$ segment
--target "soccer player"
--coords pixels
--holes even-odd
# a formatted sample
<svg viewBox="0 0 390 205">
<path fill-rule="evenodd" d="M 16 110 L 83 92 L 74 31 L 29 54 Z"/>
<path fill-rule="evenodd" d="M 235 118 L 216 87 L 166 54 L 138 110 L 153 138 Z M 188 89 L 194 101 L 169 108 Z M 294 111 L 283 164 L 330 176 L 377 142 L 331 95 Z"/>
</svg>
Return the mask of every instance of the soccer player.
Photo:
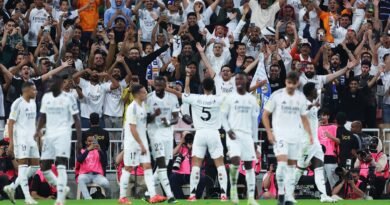
<svg viewBox="0 0 390 205">
<path fill-rule="evenodd" d="M 146 134 L 147 118 L 147 113 L 145 107 L 145 102 L 147 95 L 146 89 L 142 85 L 136 84 L 132 86 L 132 94 L 134 98 L 133 102 L 128 107 L 126 111 L 126 120 L 124 126 L 124 166 L 120 180 L 120 191 L 119 204 L 131 204 L 126 195 L 131 170 L 141 164 L 144 170 L 144 179 L 150 196 L 149 203 L 156 203 L 166 201 L 165 197 L 157 195 L 155 189 L 152 169 L 148 142 Z"/>
<path fill-rule="evenodd" d="M 297 90 L 299 79 L 299 74 L 295 72 L 290 72 L 286 78 L 286 87 L 278 90 L 273 93 L 265 106 L 262 118 L 264 126 L 266 130 L 269 142 L 274 145 L 273 149 L 276 156 L 278 165 L 277 164 L 276 174 L 278 189 L 278 204 L 292 204 L 295 200 L 293 195 L 295 184 L 295 166 L 298 158 L 298 154 L 300 139 L 305 129 L 308 134 L 311 145 L 313 138 L 312 136 L 309 123 L 306 114 L 306 100 L 303 94 Z M 269 118 L 272 112 L 272 123 L 273 133 L 271 130 L 270 122 Z M 304 129 L 301 128 L 303 124 Z"/>
<path fill-rule="evenodd" d="M 20 185 L 25 197 L 25 204 L 38 204 L 30 195 L 28 183 L 28 178 L 35 174 L 35 173 L 39 168 L 39 152 L 37 143 L 34 139 L 34 132 L 36 128 L 36 104 L 35 99 L 37 92 L 34 82 L 28 81 L 22 85 L 22 96 L 14 101 L 11 107 L 11 111 L 8 123 L 8 128 L 10 143 L 8 152 L 13 154 L 14 153 L 18 163 L 18 176 L 14 183 L 4 187 L 4 190 L 8 195 L 11 202 L 15 203 L 14 198 L 16 188 Z"/>
<path fill-rule="evenodd" d="M 68 95 L 62 92 L 63 83 L 63 79 L 58 76 L 53 76 L 49 86 L 50 90 L 43 96 L 38 124 L 35 136 L 42 139 L 42 129 L 46 124 L 46 129 L 42 144 L 41 169 L 45 178 L 49 184 L 57 187 L 57 197 L 55 205 L 63 205 L 65 202 L 66 195 L 69 189 L 66 185 L 67 181 L 66 165 L 70 156 L 72 129 L 72 124 L 75 124 L 77 138 L 78 142 L 77 149 L 80 150 L 81 138 L 81 128 L 78 108 L 75 100 Z M 55 176 L 51 169 L 54 159 L 56 161 L 57 167 L 58 177 Z"/>
<path fill-rule="evenodd" d="M 237 92 L 232 93 L 226 97 L 222 110 L 225 117 L 223 120 L 223 126 L 229 137 L 227 140 L 227 145 L 229 152 L 231 162 L 230 169 L 231 194 L 230 195 L 231 199 L 234 204 L 238 204 L 237 181 L 239 173 L 238 170 L 241 160 L 244 161 L 248 194 L 248 205 L 256 205 L 258 204 L 254 198 L 255 190 L 255 173 L 251 163 L 256 160 L 255 145 L 254 141 L 257 140 L 258 134 L 258 125 L 257 120 L 259 113 L 259 105 L 258 105 L 255 97 L 247 92 L 247 73 L 241 72 L 236 74 L 235 81 Z"/>
<path fill-rule="evenodd" d="M 305 84 L 303 88 L 303 92 L 306 97 L 307 101 L 307 115 L 313 136 L 313 144 L 309 144 L 308 137 L 303 138 L 303 141 L 297 165 L 295 176 L 295 185 L 297 184 L 304 171 L 311 163 L 314 168 L 314 177 L 317 188 L 321 193 L 321 197 L 320 201 L 323 203 L 332 203 L 337 201 L 327 195 L 325 183 L 324 166 L 324 153 L 321 145 L 317 136 L 318 124 L 319 118 L 318 120 L 319 100 L 317 90 L 314 83 L 310 82 Z"/>
<path fill-rule="evenodd" d="M 158 75 L 154 80 L 154 86 L 155 90 L 147 96 L 146 106 L 147 111 L 148 132 L 152 150 L 152 154 L 156 162 L 158 168 L 156 170 L 155 177 L 155 182 L 158 186 L 159 182 L 160 182 L 168 199 L 168 203 L 175 203 L 177 202 L 172 193 L 169 180 L 167 174 L 167 165 L 173 154 L 173 130 L 172 125 L 177 124 L 178 120 L 178 114 L 180 110 L 180 106 L 177 97 L 171 93 L 165 92 L 166 84 L 166 79 Z"/>
<path fill-rule="evenodd" d="M 202 83 L 204 94 L 202 95 L 194 94 L 190 94 L 190 81 L 191 75 L 187 68 L 187 71 L 185 83 L 185 92 L 182 96 L 183 103 L 189 103 L 192 107 L 192 117 L 196 133 L 194 137 L 192 156 L 192 168 L 190 178 L 190 190 L 191 192 L 188 201 L 196 201 L 196 191 L 200 178 L 200 168 L 207 149 L 212 159 L 213 159 L 218 172 L 218 178 L 221 189 L 221 201 L 228 201 L 226 193 L 227 187 L 227 175 L 223 158 L 223 147 L 221 141 L 220 135 L 218 130 L 221 126 L 221 117 L 220 110 L 223 100 L 223 96 L 217 96 L 212 94 L 215 86 L 214 84 L 214 80 L 210 78 L 205 78 Z"/>
</svg>

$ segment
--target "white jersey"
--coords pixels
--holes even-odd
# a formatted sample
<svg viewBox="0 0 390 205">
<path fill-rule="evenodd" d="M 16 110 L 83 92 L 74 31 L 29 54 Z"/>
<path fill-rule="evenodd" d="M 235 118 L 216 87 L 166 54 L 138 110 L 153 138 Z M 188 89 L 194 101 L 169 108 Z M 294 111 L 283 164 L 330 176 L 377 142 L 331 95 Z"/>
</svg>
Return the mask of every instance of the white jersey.
<svg viewBox="0 0 390 205">
<path fill-rule="evenodd" d="M 14 137 L 17 141 L 21 140 L 29 142 L 34 142 L 34 135 L 36 128 L 36 103 L 34 99 L 30 99 L 29 103 L 22 97 L 20 97 L 14 101 L 11 107 L 11 110 L 9 118 L 10 119 L 15 121 L 14 128 Z"/>
<path fill-rule="evenodd" d="M 229 80 L 228 81 L 224 81 L 222 77 L 218 74 L 217 74 L 214 79 L 215 83 L 216 93 L 218 95 L 222 95 L 229 94 L 236 90 L 235 79 L 235 77 L 233 77 Z"/>
<path fill-rule="evenodd" d="M 155 16 L 157 17 L 160 16 L 160 9 L 158 8 L 154 8 L 153 11 L 149 11 L 146 9 L 142 9 L 138 10 L 139 15 L 139 19 L 140 27 L 142 31 L 141 41 L 144 42 L 151 42 L 152 32 L 153 28 L 157 23 L 157 21 L 152 17 Z"/>
<path fill-rule="evenodd" d="M 202 129 L 219 129 L 221 126 L 221 121 L 220 108 L 224 99 L 222 96 L 210 95 L 188 94 L 183 94 L 182 97 L 183 103 L 187 103 L 191 105 L 192 113 L 192 117 L 195 129 L 199 130 Z"/>
<path fill-rule="evenodd" d="M 103 110 L 103 113 L 108 116 L 115 117 L 121 117 L 123 116 L 124 108 L 124 103 L 121 97 L 123 90 L 126 88 L 127 84 L 124 78 L 123 80 L 119 82 L 119 87 L 113 90 L 108 90 L 105 95 Z M 107 82 L 102 86 L 107 89 L 111 87 L 111 82 Z"/>
<path fill-rule="evenodd" d="M 288 94 L 286 88 L 280 89 L 274 92 L 266 103 L 265 108 L 268 112 L 272 113 L 272 126 L 274 135 L 277 140 L 282 139 L 289 143 L 300 143 L 300 140 L 296 140 L 302 136 L 303 132 L 301 116 L 306 114 L 306 110 L 307 106 L 305 97 L 300 91 L 296 90 L 292 96 Z"/>
<path fill-rule="evenodd" d="M 253 122 L 257 124 L 257 118 L 259 114 L 259 106 L 255 97 L 249 93 L 244 94 L 246 95 L 241 95 L 236 92 L 234 92 L 227 96 L 225 100 L 223 108 L 223 112 L 228 114 L 228 122 L 230 129 L 236 132 L 237 131 L 247 134 L 252 135 Z"/>
<path fill-rule="evenodd" d="M 57 133 L 61 131 L 70 131 L 73 123 L 73 115 L 78 114 L 79 112 L 77 104 L 75 100 L 68 95 L 63 92 L 55 98 L 52 92 L 49 92 L 44 95 L 42 99 L 41 108 L 40 112 L 46 114 L 46 133 Z"/>
<path fill-rule="evenodd" d="M 126 120 L 124 126 L 124 134 L 125 148 L 126 150 L 126 146 L 136 142 L 132 134 L 130 129 L 130 125 L 136 125 L 136 129 L 140 138 L 143 142 L 147 141 L 146 133 L 147 119 L 147 115 L 144 102 L 143 101 L 141 106 L 135 100 L 127 107 L 126 116 Z"/>
<path fill-rule="evenodd" d="M 105 97 L 105 94 L 110 91 L 111 83 L 106 83 L 93 85 L 89 81 L 85 80 L 82 78 L 80 78 L 79 86 L 83 89 L 82 90 L 84 97 L 82 101 L 80 101 L 81 117 L 89 119 L 90 114 L 94 112 L 99 114 L 100 118 L 102 116 L 103 110 L 103 105 Z"/>
<path fill-rule="evenodd" d="M 32 47 L 36 47 L 38 43 L 37 42 L 38 34 L 41 28 L 41 25 L 42 27 L 47 19 L 48 19 L 49 13 L 43 8 L 40 9 L 34 8 L 30 11 L 29 20 L 30 23 L 28 32 L 25 37 L 26 43 L 27 41 L 27 46 Z"/>
<path fill-rule="evenodd" d="M 181 111 L 180 110 L 180 106 L 178 100 L 176 96 L 170 93 L 166 92 L 165 93 L 163 98 L 160 98 L 157 96 L 155 91 L 151 92 L 153 93 L 148 94 L 146 104 L 147 109 L 147 113 L 153 114 L 155 110 L 159 108 L 161 112 L 161 114 L 160 115 L 156 117 L 154 121 L 148 125 L 148 128 L 154 131 L 157 129 L 161 129 L 161 131 L 167 131 L 172 132 L 172 136 L 173 138 L 173 133 L 172 126 L 166 128 L 164 124 L 163 126 L 162 119 L 164 118 L 168 120 L 172 120 L 172 113 Z"/>
<path fill-rule="evenodd" d="M 302 91 L 303 90 L 303 86 L 309 82 L 311 82 L 315 84 L 316 89 L 322 89 L 325 84 L 327 83 L 326 76 L 327 75 L 316 75 L 312 78 L 311 79 L 307 78 L 305 74 L 303 73 L 302 73 L 299 79 L 299 83 L 300 83 L 299 89 Z"/>
<path fill-rule="evenodd" d="M 308 108 L 307 113 L 307 117 L 310 125 L 311 131 L 313 138 L 313 144 L 320 144 L 318 137 L 318 130 L 319 124 L 318 113 L 319 107 L 316 106 L 311 106 L 312 105 L 313 103 L 307 100 L 307 106 Z M 305 136 L 306 136 L 303 140 L 304 143 L 309 143 L 309 138 L 306 132 L 304 133 L 306 133 Z M 310 106 L 312 107 L 309 110 L 309 106 Z"/>
</svg>

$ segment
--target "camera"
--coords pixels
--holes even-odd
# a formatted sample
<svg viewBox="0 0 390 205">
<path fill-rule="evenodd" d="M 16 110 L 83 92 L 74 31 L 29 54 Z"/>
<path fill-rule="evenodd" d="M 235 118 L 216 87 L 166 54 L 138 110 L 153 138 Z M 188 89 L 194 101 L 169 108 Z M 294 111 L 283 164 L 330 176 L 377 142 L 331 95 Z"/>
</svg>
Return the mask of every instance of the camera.
<svg viewBox="0 0 390 205">
<path fill-rule="evenodd" d="M 346 180 L 353 180 L 352 174 L 351 174 L 350 170 L 348 170 L 342 167 L 337 167 L 335 170 L 336 175 L 338 175 L 341 179 Z"/>
<path fill-rule="evenodd" d="M 191 144 L 192 144 L 194 139 L 194 135 L 191 133 L 189 133 L 185 135 L 185 143 L 186 145 Z"/>
<path fill-rule="evenodd" d="M 102 23 L 98 23 L 98 31 L 101 32 L 104 30 L 104 27 Z"/>
<path fill-rule="evenodd" d="M 367 150 L 359 150 L 357 153 L 357 154 L 360 158 L 364 160 L 364 158 L 365 160 L 367 156 L 370 155 L 369 151 Z"/>
<path fill-rule="evenodd" d="M 175 159 L 173 164 L 172 167 L 173 170 L 179 170 L 182 162 L 184 158 L 185 157 L 181 154 L 178 154 Z"/>
</svg>

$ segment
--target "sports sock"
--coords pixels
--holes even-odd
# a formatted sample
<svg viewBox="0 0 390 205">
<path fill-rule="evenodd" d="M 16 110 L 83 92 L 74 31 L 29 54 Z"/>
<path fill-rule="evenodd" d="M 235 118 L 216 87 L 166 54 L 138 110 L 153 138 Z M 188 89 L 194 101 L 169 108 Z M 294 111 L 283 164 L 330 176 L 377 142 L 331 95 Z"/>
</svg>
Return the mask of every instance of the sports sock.
<svg viewBox="0 0 390 205">
<path fill-rule="evenodd" d="M 57 201 L 64 202 L 66 197 L 65 188 L 67 184 L 67 178 L 66 167 L 63 165 L 57 165 L 58 176 L 57 191 Z"/>
<path fill-rule="evenodd" d="M 295 181 L 295 165 L 288 165 L 287 168 L 286 178 L 285 187 L 286 197 L 286 201 L 290 201 L 290 202 L 294 201 L 294 197 Z"/>
<path fill-rule="evenodd" d="M 190 190 L 191 196 L 194 196 L 196 194 L 196 190 L 200 179 L 200 168 L 196 166 L 193 166 L 191 171 L 190 180 Z"/>
<path fill-rule="evenodd" d="M 248 199 L 254 199 L 255 189 L 255 184 L 256 182 L 254 169 L 252 168 L 248 170 L 246 170 L 246 177 L 247 189 Z"/>
<path fill-rule="evenodd" d="M 236 193 L 237 193 L 237 182 L 239 174 L 238 170 L 238 166 L 231 164 L 230 167 L 230 172 L 229 174 L 230 178 L 231 190 L 233 190 L 233 188 Z"/>
<path fill-rule="evenodd" d="M 160 168 L 156 171 L 158 172 L 158 177 L 161 184 L 163 188 L 165 193 L 168 198 L 172 198 L 173 197 L 173 193 L 172 193 L 169 180 L 167 174 L 167 169 L 165 168 Z"/>
<path fill-rule="evenodd" d="M 57 180 L 58 182 L 57 178 L 52 171 L 53 170 L 48 169 L 50 170 L 43 171 L 43 174 L 48 183 L 52 186 L 57 187 Z"/>
<path fill-rule="evenodd" d="M 279 162 L 277 163 L 276 176 L 278 188 L 278 194 L 280 195 L 284 195 L 285 193 L 285 180 L 287 169 L 287 162 Z"/>
<path fill-rule="evenodd" d="M 144 178 L 146 186 L 147 186 L 148 192 L 151 198 L 155 196 L 156 194 L 154 183 L 153 173 L 152 169 L 148 169 L 144 170 Z"/>
<path fill-rule="evenodd" d="M 295 169 L 295 185 L 297 185 L 300 179 L 303 174 L 304 170 L 301 169 L 297 167 Z"/>
<path fill-rule="evenodd" d="M 24 164 L 18 166 L 18 182 L 21 187 L 23 193 L 25 197 L 25 199 L 27 199 L 31 198 L 30 191 L 29 193 L 28 181 L 27 174 L 28 170 L 28 166 Z M 14 187 L 17 188 L 17 186 Z"/>
<path fill-rule="evenodd" d="M 29 166 L 27 177 L 28 178 L 29 178 L 35 175 L 37 171 L 40 167 L 41 166 L 36 165 L 33 165 Z"/>
<path fill-rule="evenodd" d="M 226 168 L 224 166 L 220 166 L 217 168 L 218 174 L 218 178 L 220 186 L 221 192 L 221 194 L 226 194 L 227 188 L 227 175 Z"/>
<path fill-rule="evenodd" d="M 123 167 L 122 172 L 122 174 L 120 178 L 120 198 L 126 197 L 127 196 L 126 192 L 127 194 L 128 185 L 130 176 L 130 172 L 129 172 L 125 169 Z"/>
<path fill-rule="evenodd" d="M 317 187 L 318 190 L 323 194 L 327 195 L 325 183 L 324 171 L 324 167 L 319 167 L 314 169 L 314 175 L 315 183 Z"/>
</svg>

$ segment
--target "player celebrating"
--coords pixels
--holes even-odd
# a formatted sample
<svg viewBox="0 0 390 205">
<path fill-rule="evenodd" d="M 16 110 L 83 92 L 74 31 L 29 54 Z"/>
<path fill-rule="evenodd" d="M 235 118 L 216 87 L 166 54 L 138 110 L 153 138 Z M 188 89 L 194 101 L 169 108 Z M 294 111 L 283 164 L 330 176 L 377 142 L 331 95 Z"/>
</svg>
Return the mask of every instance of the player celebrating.
<svg viewBox="0 0 390 205">
<path fill-rule="evenodd" d="M 167 173 L 167 169 L 166 167 L 173 154 L 173 130 L 172 125 L 177 124 L 178 120 L 178 113 L 180 110 L 180 106 L 177 97 L 171 93 L 165 92 L 166 84 L 166 79 L 158 75 L 154 80 L 154 86 L 155 90 L 147 96 L 147 112 L 148 132 L 152 150 L 152 154 L 158 167 L 156 171 L 157 177 L 155 177 L 155 183 L 160 182 L 168 199 L 168 203 L 175 203 L 177 202 L 172 193 Z"/>
<path fill-rule="evenodd" d="M 196 133 L 194 138 L 192 156 L 192 168 L 190 178 L 190 190 L 191 192 L 188 201 L 196 201 L 196 191 L 200 178 L 200 168 L 207 149 L 213 159 L 218 172 L 218 178 L 221 189 L 221 201 L 227 201 L 227 197 L 226 193 L 227 187 L 227 176 L 223 158 L 223 148 L 218 130 L 221 126 L 221 122 L 220 107 L 223 101 L 223 97 L 214 95 L 212 94 L 215 86 L 214 84 L 214 80 L 210 78 L 205 78 L 202 83 L 204 94 L 202 95 L 194 94 L 190 94 L 190 80 L 191 76 L 187 70 L 185 85 L 185 92 L 182 96 L 183 103 L 189 103 L 192 107 L 192 116 Z"/>
<path fill-rule="evenodd" d="M 14 183 L 4 187 L 4 190 L 8 195 L 11 202 L 15 203 L 14 198 L 16 186 L 21 185 L 22 190 L 25 197 L 25 204 L 38 204 L 31 196 L 29 191 L 28 180 L 39 168 L 39 152 L 37 143 L 34 139 L 34 132 L 31 131 L 36 129 L 36 104 L 35 99 L 37 92 L 36 88 L 33 82 L 27 81 L 22 85 L 22 96 L 13 102 L 8 123 L 8 135 L 10 139 L 10 143 L 8 152 L 12 155 L 14 153 L 18 163 L 18 176 Z"/>
<path fill-rule="evenodd" d="M 301 153 L 297 164 L 295 180 L 295 185 L 297 184 L 304 171 L 311 163 L 314 167 L 314 175 L 315 183 L 318 189 L 321 193 L 321 202 L 332 203 L 337 201 L 327 195 L 326 190 L 324 174 L 324 154 L 320 143 L 317 136 L 318 124 L 318 115 L 319 103 L 318 94 L 314 83 L 309 82 L 303 86 L 303 92 L 306 97 L 307 101 L 307 108 L 308 110 L 307 117 L 309 121 L 312 133 L 314 137 L 313 140 L 313 144 L 309 144 L 308 138 L 307 137 L 303 139 L 303 147 L 301 147 Z"/>
<path fill-rule="evenodd" d="M 39 120 L 35 136 L 38 138 L 42 138 L 42 128 L 46 125 L 45 135 L 43 139 L 41 162 L 41 169 L 45 178 L 49 184 L 57 187 L 57 199 L 55 205 L 63 205 L 65 202 L 66 194 L 70 189 L 66 186 L 67 182 L 66 164 L 70 156 L 72 128 L 73 121 L 75 123 L 78 145 L 78 149 L 80 149 L 81 137 L 81 128 L 78 108 L 75 100 L 68 95 L 62 92 L 63 79 L 57 76 L 53 76 L 50 83 L 50 91 L 44 94 L 42 101 Z M 54 174 L 51 169 L 53 162 L 54 159 L 57 165 L 58 179 Z"/>
<path fill-rule="evenodd" d="M 157 195 L 155 189 L 152 169 L 151 165 L 148 141 L 146 136 L 147 114 L 145 108 L 145 102 L 147 95 L 147 90 L 141 85 L 137 84 L 132 86 L 132 94 L 134 98 L 133 102 L 128 107 L 126 111 L 126 121 L 124 125 L 124 164 L 125 166 L 122 170 L 122 174 L 120 180 L 120 193 L 119 204 L 131 204 L 126 195 L 130 174 L 133 168 L 141 164 L 144 170 L 144 179 L 150 196 L 149 203 L 156 203 L 166 201 L 165 197 Z"/>
<path fill-rule="evenodd" d="M 312 136 L 309 123 L 306 115 L 306 100 L 303 94 L 297 90 L 299 78 L 299 74 L 295 72 L 290 72 L 287 76 L 285 81 L 286 87 L 277 91 L 272 94 L 265 107 L 262 118 L 264 126 L 266 129 L 269 142 L 274 145 L 274 152 L 276 156 L 278 165 L 276 171 L 277 184 L 279 188 L 278 191 L 279 196 L 278 200 L 278 204 L 292 204 L 295 200 L 293 195 L 295 184 L 295 166 L 298 156 L 299 144 L 300 140 L 296 140 L 303 134 L 302 124 L 304 129 L 309 135 L 310 142 L 312 143 Z M 272 112 L 272 123 L 273 133 L 271 129 L 269 117 Z M 284 192 L 286 192 L 286 197 L 284 197 Z"/>
<path fill-rule="evenodd" d="M 259 113 L 259 105 L 258 105 L 255 97 L 247 92 L 247 74 L 243 72 L 240 73 L 236 74 L 235 81 L 237 92 L 234 92 L 226 97 L 223 108 L 223 112 L 226 117 L 223 121 L 223 126 L 229 136 L 227 139 L 227 145 L 229 152 L 231 162 L 230 169 L 231 194 L 230 196 L 234 204 L 238 204 L 237 183 L 239 172 L 237 171 L 241 160 L 243 160 L 245 165 L 248 196 L 248 205 L 258 205 L 254 198 L 255 188 L 255 173 L 251 163 L 256 159 L 255 147 L 254 140 L 257 140 L 258 130 L 258 125 L 257 120 Z"/>
</svg>

